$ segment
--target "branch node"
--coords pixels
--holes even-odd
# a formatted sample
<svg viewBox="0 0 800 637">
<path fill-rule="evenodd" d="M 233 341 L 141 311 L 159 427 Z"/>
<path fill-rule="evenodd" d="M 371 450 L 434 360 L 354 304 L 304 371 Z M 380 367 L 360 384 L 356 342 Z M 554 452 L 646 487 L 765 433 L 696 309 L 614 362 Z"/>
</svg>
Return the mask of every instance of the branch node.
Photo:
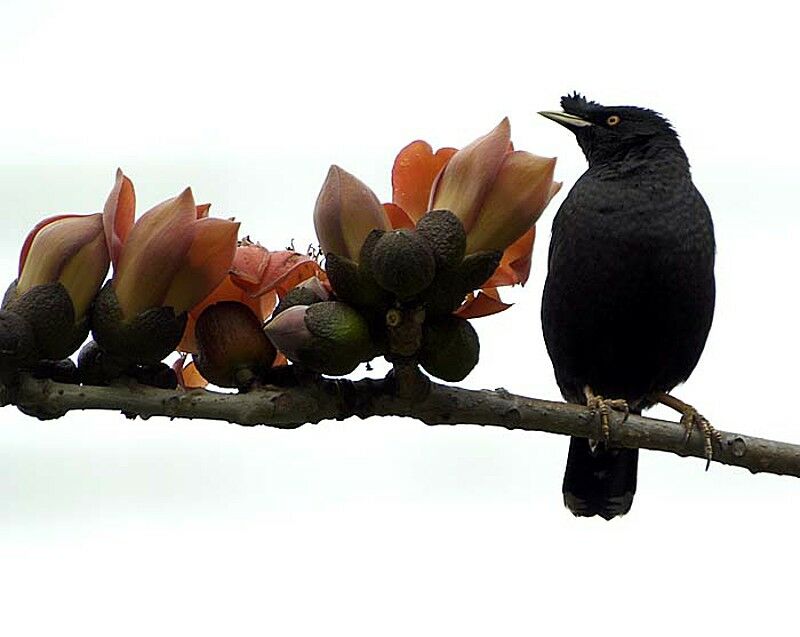
<svg viewBox="0 0 800 637">
<path fill-rule="evenodd" d="M 728 445 L 731 449 L 731 453 L 738 458 L 742 458 L 745 454 L 747 450 L 747 445 L 745 441 L 742 437 L 737 436 L 732 440 L 728 440 Z"/>
</svg>

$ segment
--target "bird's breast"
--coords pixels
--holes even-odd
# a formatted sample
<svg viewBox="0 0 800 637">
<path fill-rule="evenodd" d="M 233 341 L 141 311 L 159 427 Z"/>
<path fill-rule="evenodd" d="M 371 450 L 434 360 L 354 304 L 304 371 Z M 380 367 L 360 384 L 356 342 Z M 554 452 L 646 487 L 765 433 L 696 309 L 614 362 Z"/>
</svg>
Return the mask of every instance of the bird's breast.
<svg viewBox="0 0 800 637">
<path fill-rule="evenodd" d="M 669 388 L 690 374 L 705 341 L 713 311 L 714 288 L 713 275 L 714 249 L 713 231 L 708 210 L 693 185 L 641 178 L 622 180 L 581 179 L 565 200 L 555 218 L 542 309 L 544 335 L 563 392 L 570 397 L 582 383 L 595 384 L 631 397 L 656 387 Z"/>
</svg>

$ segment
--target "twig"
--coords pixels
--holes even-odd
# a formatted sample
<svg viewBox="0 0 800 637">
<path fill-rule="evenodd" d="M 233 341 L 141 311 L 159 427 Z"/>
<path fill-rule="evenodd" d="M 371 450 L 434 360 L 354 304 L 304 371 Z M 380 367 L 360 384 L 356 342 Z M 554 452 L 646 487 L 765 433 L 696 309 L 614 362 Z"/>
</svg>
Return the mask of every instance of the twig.
<svg viewBox="0 0 800 637">
<path fill-rule="evenodd" d="M 502 390 L 472 390 L 432 383 L 425 397 L 404 398 L 391 379 L 350 381 L 317 378 L 291 388 L 265 387 L 242 394 L 227 394 L 204 390 L 186 392 L 158 389 L 133 383 L 105 387 L 64 384 L 23 375 L 15 387 L 0 386 L 0 404 L 15 404 L 22 412 L 41 419 L 59 418 L 71 410 L 119 410 L 129 417 L 164 416 L 174 418 L 219 420 L 247 426 L 266 425 L 287 429 L 331 419 L 341 420 L 354 416 L 365 418 L 373 416 L 408 416 L 431 425 L 473 424 L 600 438 L 600 421 L 585 407 L 518 396 Z M 714 449 L 714 462 L 746 468 L 754 473 L 763 472 L 800 477 L 800 446 L 721 431 L 721 441 Z M 696 430 L 687 444 L 684 427 L 678 423 L 631 415 L 625 424 L 612 423 L 610 443 L 617 446 L 650 449 L 705 459 L 703 435 Z"/>
</svg>

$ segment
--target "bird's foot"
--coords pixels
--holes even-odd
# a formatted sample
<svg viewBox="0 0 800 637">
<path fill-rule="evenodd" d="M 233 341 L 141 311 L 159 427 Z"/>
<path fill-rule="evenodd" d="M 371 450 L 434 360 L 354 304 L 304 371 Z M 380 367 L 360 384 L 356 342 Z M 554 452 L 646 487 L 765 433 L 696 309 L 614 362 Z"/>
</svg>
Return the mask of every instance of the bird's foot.
<svg viewBox="0 0 800 637">
<path fill-rule="evenodd" d="M 607 443 L 610 437 L 610 421 L 611 411 L 614 410 L 622 412 L 623 416 L 621 424 L 625 423 L 629 415 L 629 407 L 627 401 L 623 399 L 608 399 L 594 393 L 590 386 L 584 386 L 584 393 L 586 400 L 586 406 L 592 411 L 593 415 L 599 414 L 603 440 Z"/>
<path fill-rule="evenodd" d="M 706 466 L 707 471 L 713 458 L 713 443 L 721 444 L 721 435 L 711 424 L 708 419 L 698 412 L 696 408 L 664 392 L 658 392 L 653 397 L 656 401 L 678 411 L 681 415 L 680 423 L 685 427 L 685 435 L 684 444 L 688 443 L 695 428 L 699 429 L 702 433 L 704 437 L 704 453 L 707 461 Z"/>
<path fill-rule="evenodd" d="M 687 445 L 695 426 L 702 431 L 704 438 L 704 451 L 707 462 L 705 467 L 707 471 L 713 458 L 713 442 L 715 441 L 721 445 L 721 435 L 711 424 L 708 420 L 694 408 L 690 406 L 688 411 L 683 414 L 680 421 L 684 426 L 686 430 L 685 442 Z"/>
</svg>

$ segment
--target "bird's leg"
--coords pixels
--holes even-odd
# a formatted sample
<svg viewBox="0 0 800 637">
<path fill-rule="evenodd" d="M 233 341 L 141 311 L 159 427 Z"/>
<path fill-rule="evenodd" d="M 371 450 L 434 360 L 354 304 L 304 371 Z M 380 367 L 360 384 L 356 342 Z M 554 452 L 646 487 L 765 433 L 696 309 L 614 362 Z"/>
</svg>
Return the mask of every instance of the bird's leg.
<svg viewBox="0 0 800 637">
<path fill-rule="evenodd" d="M 629 407 L 627 401 L 623 399 L 607 399 L 599 395 L 595 394 L 590 386 L 586 385 L 583 389 L 587 407 L 595 414 L 599 414 L 603 438 L 606 443 L 609 441 L 610 433 L 610 418 L 611 410 L 617 410 L 623 413 L 622 425 L 626 421 L 629 415 Z"/>
<path fill-rule="evenodd" d="M 685 440 L 687 444 L 693 431 L 696 426 L 702 431 L 704 438 L 704 444 L 705 456 L 707 460 L 706 469 L 707 471 L 713 456 L 713 440 L 721 444 L 721 434 L 711 425 L 709 421 L 692 406 L 665 392 L 657 392 L 651 395 L 652 400 L 665 405 L 675 410 L 681 414 L 681 423 L 684 427 L 686 431 Z"/>
</svg>

